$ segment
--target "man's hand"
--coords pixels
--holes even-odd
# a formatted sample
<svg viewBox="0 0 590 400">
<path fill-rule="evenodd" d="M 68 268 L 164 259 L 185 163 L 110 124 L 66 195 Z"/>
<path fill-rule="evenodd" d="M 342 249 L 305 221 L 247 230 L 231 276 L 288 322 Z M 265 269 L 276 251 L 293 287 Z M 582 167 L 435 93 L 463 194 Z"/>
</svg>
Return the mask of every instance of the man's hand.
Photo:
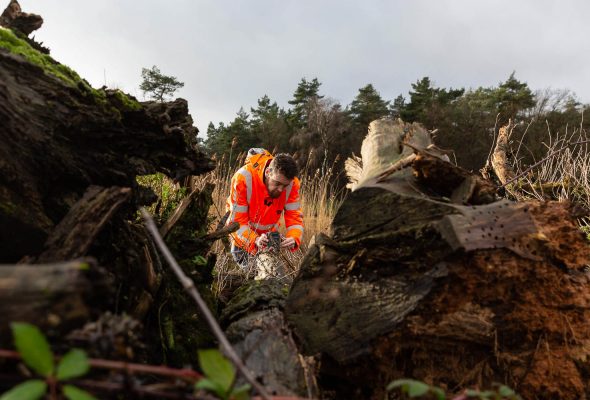
<svg viewBox="0 0 590 400">
<path fill-rule="evenodd" d="M 269 240 L 267 235 L 266 234 L 262 234 L 256 238 L 255 243 L 258 249 L 262 249 L 266 247 L 268 243 Z"/>
<path fill-rule="evenodd" d="M 296 246 L 296 242 L 294 238 L 290 237 L 286 237 L 282 239 L 281 244 L 281 248 L 288 248 L 290 249 Z"/>
</svg>

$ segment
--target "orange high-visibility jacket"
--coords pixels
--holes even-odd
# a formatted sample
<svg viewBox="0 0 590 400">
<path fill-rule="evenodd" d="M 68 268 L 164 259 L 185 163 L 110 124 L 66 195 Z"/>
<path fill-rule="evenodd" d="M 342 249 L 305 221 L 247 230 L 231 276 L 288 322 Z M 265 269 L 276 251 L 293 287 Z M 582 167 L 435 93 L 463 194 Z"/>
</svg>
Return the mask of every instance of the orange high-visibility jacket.
<svg viewBox="0 0 590 400">
<path fill-rule="evenodd" d="M 226 210 L 230 213 L 226 224 L 236 221 L 240 224 L 239 230 L 231 234 L 231 240 L 235 245 L 253 255 L 258 251 L 254 241 L 261 234 L 278 230 L 280 217 L 283 212 L 287 232 L 285 236 L 295 238 L 296 245 L 292 250 L 297 249 L 300 245 L 303 233 L 303 221 L 299 197 L 300 182 L 296 176 L 291 183 L 278 198 L 272 199 L 269 194 L 263 180 L 265 168 L 273 157 L 268 151 L 259 148 L 249 149 L 245 165 L 234 174 L 231 183 L 231 191 L 226 203 Z"/>
</svg>

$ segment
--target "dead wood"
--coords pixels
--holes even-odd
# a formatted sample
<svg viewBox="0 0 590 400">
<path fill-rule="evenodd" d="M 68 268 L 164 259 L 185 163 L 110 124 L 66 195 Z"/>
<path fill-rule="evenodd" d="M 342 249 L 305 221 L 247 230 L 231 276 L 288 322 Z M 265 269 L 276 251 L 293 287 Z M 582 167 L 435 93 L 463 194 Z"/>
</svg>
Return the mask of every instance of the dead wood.
<svg viewBox="0 0 590 400">
<path fill-rule="evenodd" d="M 44 252 L 36 259 L 36 263 L 46 263 L 61 260 L 74 259 L 86 255 L 98 234 L 123 203 L 131 197 L 131 188 L 112 187 L 107 189 L 96 186 L 90 186 L 84 195 L 70 210 L 53 231 L 46 242 Z"/>
<path fill-rule="evenodd" d="M 38 255 L 50 233 L 91 185 L 107 187 L 116 186 L 136 188 L 136 175 L 160 172 L 177 179 L 211 170 L 214 164 L 196 147 L 196 129 L 192 124 L 186 101 L 179 99 L 171 103 L 139 104 L 136 100 L 117 91 L 92 90 L 82 79 L 76 87 L 20 57 L 0 48 L 0 96 L 3 100 L 0 109 L 0 177 L 0 262 L 16 262 L 25 255 Z"/>
<path fill-rule="evenodd" d="M 112 303 L 112 278 L 90 258 L 84 260 L 61 263 L 29 265 L 22 264 L 16 265 L 0 265 L 0 313 L 3 317 L 0 326 L 0 336 L 5 338 L 9 330 L 7 325 L 13 321 L 21 321 L 34 323 L 44 329 L 50 329 L 54 332 L 65 332 L 72 327 L 93 317 L 96 313 L 109 307 Z"/>
<path fill-rule="evenodd" d="M 258 383 L 256 379 L 246 367 L 227 339 L 209 308 L 197 290 L 195 284 L 184 272 L 164 242 L 153 220 L 147 211 L 142 209 L 142 215 L 146 223 L 146 226 L 164 257 L 184 289 L 192 298 L 218 341 L 223 352 L 232 362 L 245 379 L 265 400 L 270 400 L 265 388 Z"/>
<path fill-rule="evenodd" d="M 495 202 L 494 187 L 481 179 L 424 152 L 417 148 L 414 162 L 377 182 L 377 178 L 366 177 L 347 198 L 334 217 L 329 236 L 318 236 L 306 255 L 286 302 L 286 316 L 302 344 L 305 354 L 322 354 L 322 382 L 348 382 L 327 387 L 348 398 L 382 398 L 388 381 L 402 377 L 422 379 L 456 393 L 469 386 L 490 387 L 493 382 L 502 382 L 516 389 L 526 398 L 582 398 L 587 391 L 585 379 L 589 354 L 584 345 L 590 338 L 590 331 L 585 322 L 590 316 L 590 297 L 585 294 L 590 277 L 584 270 L 590 263 L 590 252 L 566 205 L 558 203 L 525 203 Z M 387 129 L 404 136 L 406 127 L 402 124 Z M 540 339 L 543 351 L 536 351 Z"/>
<path fill-rule="evenodd" d="M 198 194 L 198 191 L 192 191 L 187 197 L 183 198 L 175 210 L 165 223 L 160 227 L 160 235 L 165 238 L 168 233 L 180 219 L 186 210 L 193 201 L 195 196 Z"/>
<path fill-rule="evenodd" d="M 509 181 L 512 180 L 515 175 L 508 158 L 509 148 L 509 140 L 515 126 L 510 119 L 508 124 L 500 128 L 494 149 L 490 159 L 490 163 L 494 172 L 503 186 Z"/>
<path fill-rule="evenodd" d="M 221 228 L 215 231 L 210 233 L 204 237 L 205 240 L 210 241 L 214 241 L 223 238 L 236 231 L 239 229 L 239 223 L 235 222 L 233 222 L 228 225 L 225 225 Z"/>
<path fill-rule="evenodd" d="M 224 309 L 221 320 L 226 327 L 225 331 L 230 341 L 246 366 L 259 378 L 271 394 L 286 396 L 308 396 L 308 398 L 316 398 L 318 393 L 317 384 L 315 380 L 316 369 L 313 357 L 303 357 L 300 353 L 282 313 L 287 292 L 284 284 L 278 279 L 266 279 L 246 282 L 236 291 Z"/>
<path fill-rule="evenodd" d="M 40 15 L 22 12 L 20 5 L 17 0 L 11 0 L 8 6 L 0 16 L 0 26 L 18 31 L 25 36 L 27 36 L 34 31 L 40 28 L 44 22 Z"/>
</svg>

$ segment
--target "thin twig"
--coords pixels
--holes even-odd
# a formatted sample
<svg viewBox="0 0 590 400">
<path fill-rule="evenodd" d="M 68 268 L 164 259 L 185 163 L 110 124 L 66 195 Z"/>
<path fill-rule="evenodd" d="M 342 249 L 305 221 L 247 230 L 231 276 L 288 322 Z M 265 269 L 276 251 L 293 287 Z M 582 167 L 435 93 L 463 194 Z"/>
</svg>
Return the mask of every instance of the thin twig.
<svg viewBox="0 0 590 400">
<path fill-rule="evenodd" d="M 234 232 L 238 230 L 240 226 L 239 223 L 234 221 L 235 222 L 232 222 L 228 225 L 223 226 L 222 228 L 215 231 L 204 236 L 203 239 L 209 241 L 214 241 L 221 238 L 225 237 Z"/>
<path fill-rule="evenodd" d="M 99 369 L 120 370 L 131 374 L 138 373 L 143 373 L 171 377 L 186 379 L 193 382 L 197 381 L 203 378 L 203 375 L 191 369 L 177 369 L 163 366 L 129 363 L 125 362 L 90 358 L 89 363 L 90 367 Z M 17 351 L 0 349 L 0 358 L 22 360 L 21 356 Z M 59 360 L 62 358 L 58 356 L 55 360 Z"/>
<path fill-rule="evenodd" d="M 144 219 L 146 227 L 151 234 L 158 247 L 185 290 L 195 301 L 199 309 L 205 318 L 213 333 L 219 342 L 222 350 L 225 354 L 234 364 L 244 377 L 261 396 L 266 400 L 270 400 L 269 396 L 263 386 L 259 383 L 256 380 L 245 366 L 231 345 L 204 301 L 201 297 L 196 288 L 193 281 L 187 277 L 176 261 L 168 248 L 164 242 L 150 214 L 142 207 L 141 212 Z"/>
<path fill-rule="evenodd" d="M 379 183 L 383 182 L 384 180 L 392 174 L 407 167 L 407 166 L 411 165 L 416 158 L 416 154 L 412 153 L 412 154 L 397 161 L 390 166 L 378 176 L 377 181 Z"/>
</svg>

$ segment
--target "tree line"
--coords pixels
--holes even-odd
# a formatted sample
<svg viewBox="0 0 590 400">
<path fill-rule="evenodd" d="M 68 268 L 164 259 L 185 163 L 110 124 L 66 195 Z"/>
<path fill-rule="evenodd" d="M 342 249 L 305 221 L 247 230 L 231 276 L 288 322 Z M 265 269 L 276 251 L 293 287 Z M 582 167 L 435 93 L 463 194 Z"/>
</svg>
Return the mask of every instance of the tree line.
<svg viewBox="0 0 590 400">
<path fill-rule="evenodd" d="M 400 95 L 392 101 L 384 99 L 372 83 L 362 87 L 349 105 L 343 106 L 338 101 L 319 93 L 321 85 L 317 78 L 311 80 L 301 79 L 286 109 L 279 106 L 266 95 L 259 99 L 256 106 L 247 111 L 242 107 L 232 122 L 215 125 L 212 121 L 208 126 L 205 147 L 212 153 L 234 157 L 252 147 L 262 147 L 275 152 L 288 152 L 294 154 L 300 164 L 315 169 L 323 163 L 334 164 L 340 168 L 344 159 L 354 153 L 358 154 L 369 124 L 373 120 L 384 117 L 399 118 L 407 122 L 420 122 L 428 129 L 437 130 L 435 140 L 438 146 L 452 150 L 458 164 L 468 169 L 475 170 L 483 166 L 493 142 L 494 130 L 512 120 L 517 126 L 513 140 L 525 149 L 525 164 L 545 155 L 549 132 L 571 129 L 583 123 L 583 111 L 589 107 L 578 102 L 574 93 L 568 90 L 545 89 L 533 92 L 526 82 L 519 81 L 513 72 L 506 80 L 493 87 L 481 87 L 474 89 L 436 87 L 428 76 L 413 82 L 407 96 Z"/>
</svg>

